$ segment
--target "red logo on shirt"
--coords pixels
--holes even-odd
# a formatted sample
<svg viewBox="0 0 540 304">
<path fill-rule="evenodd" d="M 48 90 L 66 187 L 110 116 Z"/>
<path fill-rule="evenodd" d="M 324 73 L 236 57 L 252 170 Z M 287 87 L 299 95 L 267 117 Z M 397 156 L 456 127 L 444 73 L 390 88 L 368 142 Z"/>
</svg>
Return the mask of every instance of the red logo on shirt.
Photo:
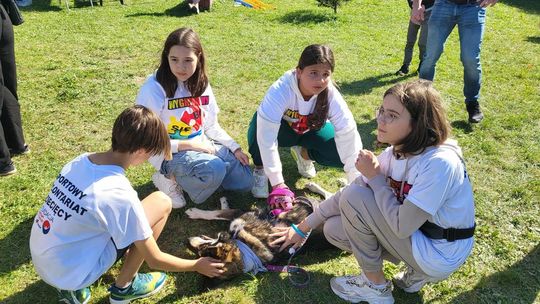
<svg viewBox="0 0 540 304">
<path fill-rule="evenodd" d="M 390 177 L 388 177 L 388 181 L 389 185 L 392 189 L 394 194 L 399 202 L 402 204 L 409 192 L 412 187 L 412 184 L 408 184 L 405 180 L 403 183 L 403 193 L 400 197 L 400 193 L 402 182 L 403 181 L 397 181 L 393 179 Z"/>
<path fill-rule="evenodd" d="M 308 125 L 308 115 L 302 115 L 297 112 L 299 111 L 289 109 L 285 112 L 284 116 L 284 120 L 286 120 L 291 128 L 298 134 L 300 135 L 304 134 L 309 131 L 310 131 L 310 129 Z"/>
</svg>

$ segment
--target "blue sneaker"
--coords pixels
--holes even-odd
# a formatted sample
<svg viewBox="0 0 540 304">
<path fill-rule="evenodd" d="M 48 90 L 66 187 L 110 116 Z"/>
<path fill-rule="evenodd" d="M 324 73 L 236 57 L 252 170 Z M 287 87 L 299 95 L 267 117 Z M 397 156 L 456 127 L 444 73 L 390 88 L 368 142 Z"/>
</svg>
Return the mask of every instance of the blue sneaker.
<svg viewBox="0 0 540 304">
<path fill-rule="evenodd" d="M 114 284 L 108 289 L 110 293 L 110 304 L 126 304 L 136 299 L 148 297 L 158 292 L 165 284 L 166 274 L 161 272 L 151 272 L 153 273 L 140 274 L 138 273 L 133 280 L 131 285 L 127 289 L 123 291 L 118 288 Z"/>
<path fill-rule="evenodd" d="M 90 287 L 85 288 L 73 291 L 57 289 L 60 298 L 60 302 L 70 304 L 84 304 L 88 303 L 91 297 Z"/>
</svg>

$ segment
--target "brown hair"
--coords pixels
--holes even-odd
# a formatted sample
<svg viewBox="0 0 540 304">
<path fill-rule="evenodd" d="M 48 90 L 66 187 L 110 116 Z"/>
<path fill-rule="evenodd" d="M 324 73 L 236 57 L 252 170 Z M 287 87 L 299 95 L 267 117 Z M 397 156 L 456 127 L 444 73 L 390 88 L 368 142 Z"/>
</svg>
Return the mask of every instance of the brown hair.
<svg viewBox="0 0 540 304">
<path fill-rule="evenodd" d="M 333 53 L 329 46 L 314 44 L 308 46 L 303 50 L 296 68 L 303 69 L 308 66 L 318 64 L 329 64 L 333 73 L 335 64 Z M 317 130 L 321 129 L 327 119 L 328 113 L 328 87 L 318 94 L 316 104 L 313 113 L 308 116 L 308 125 L 310 129 Z"/>
<path fill-rule="evenodd" d="M 164 154 L 166 159 L 171 159 L 171 149 L 169 137 L 166 129 L 160 118 L 152 110 L 140 105 L 136 105 L 126 109 L 119 115 L 115 121 L 112 132 L 112 150 L 116 152 L 127 153 L 133 153 L 141 149 L 143 149 L 153 155 Z"/>
<path fill-rule="evenodd" d="M 165 42 L 161 57 L 161 61 L 156 74 L 156 78 L 165 91 L 167 97 L 172 98 L 178 86 L 178 81 L 176 77 L 172 72 L 169 64 L 168 57 L 170 50 L 173 46 L 183 46 L 193 51 L 197 57 L 197 66 L 194 73 L 185 83 L 186 87 L 193 96 L 201 96 L 209 84 L 205 66 L 205 58 L 199 36 L 190 28 L 180 28 L 170 33 Z"/>
<path fill-rule="evenodd" d="M 423 152 L 425 148 L 442 144 L 450 135 L 451 129 L 447 119 L 440 94 L 432 85 L 431 81 L 419 79 L 420 80 L 396 84 L 384 93 L 384 97 L 391 95 L 397 98 L 403 105 L 411 115 L 411 131 L 399 144 L 399 149 L 394 148 L 394 153 L 407 154 L 419 154 Z"/>
</svg>

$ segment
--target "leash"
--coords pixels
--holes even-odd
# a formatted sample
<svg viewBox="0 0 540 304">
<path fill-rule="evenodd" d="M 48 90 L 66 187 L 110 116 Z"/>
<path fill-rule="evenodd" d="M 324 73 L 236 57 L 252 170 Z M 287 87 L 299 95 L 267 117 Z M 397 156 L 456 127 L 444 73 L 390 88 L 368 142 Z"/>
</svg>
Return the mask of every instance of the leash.
<svg viewBox="0 0 540 304">
<path fill-rule="evenodd" d="M 298 266 L 291 265 L 291 262 L 293 258 L 299 250 L 303 247 L 311 233 L 311 229 L 307 234 L 299 248 L 297 250 L 291 247 L 288 252 L 289 252 L 290 256 L 286 265 L 284 266 L 275 265 L 267 264 L 266 267 L 270 272 L 287 272 L 288 279 L 292 285 L 298 288 L 302 288 L 308 286 L 310 282 L 310 276 L 309 272 Z"/>
</svg>

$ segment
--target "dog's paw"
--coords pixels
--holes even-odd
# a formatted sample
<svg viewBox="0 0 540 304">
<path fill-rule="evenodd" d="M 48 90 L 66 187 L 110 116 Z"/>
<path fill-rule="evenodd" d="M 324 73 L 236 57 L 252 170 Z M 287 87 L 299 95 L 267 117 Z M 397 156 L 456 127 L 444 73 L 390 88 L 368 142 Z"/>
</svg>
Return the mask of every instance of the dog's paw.
<svg viewBox="0 0 540 304">
<path fill-rule="evenodd" d="M 222 197 L 220 198 L 221 210 L 231 209 L 230 208 L 226 197 Z"/>
<path fill-rule="evenodd" d="M 185 213 L 190 219 L 201 219 L 205 217 L 203 217 L 204 211 L 197 208 L 190 208 L 186 210 Z"/>
</svg>

